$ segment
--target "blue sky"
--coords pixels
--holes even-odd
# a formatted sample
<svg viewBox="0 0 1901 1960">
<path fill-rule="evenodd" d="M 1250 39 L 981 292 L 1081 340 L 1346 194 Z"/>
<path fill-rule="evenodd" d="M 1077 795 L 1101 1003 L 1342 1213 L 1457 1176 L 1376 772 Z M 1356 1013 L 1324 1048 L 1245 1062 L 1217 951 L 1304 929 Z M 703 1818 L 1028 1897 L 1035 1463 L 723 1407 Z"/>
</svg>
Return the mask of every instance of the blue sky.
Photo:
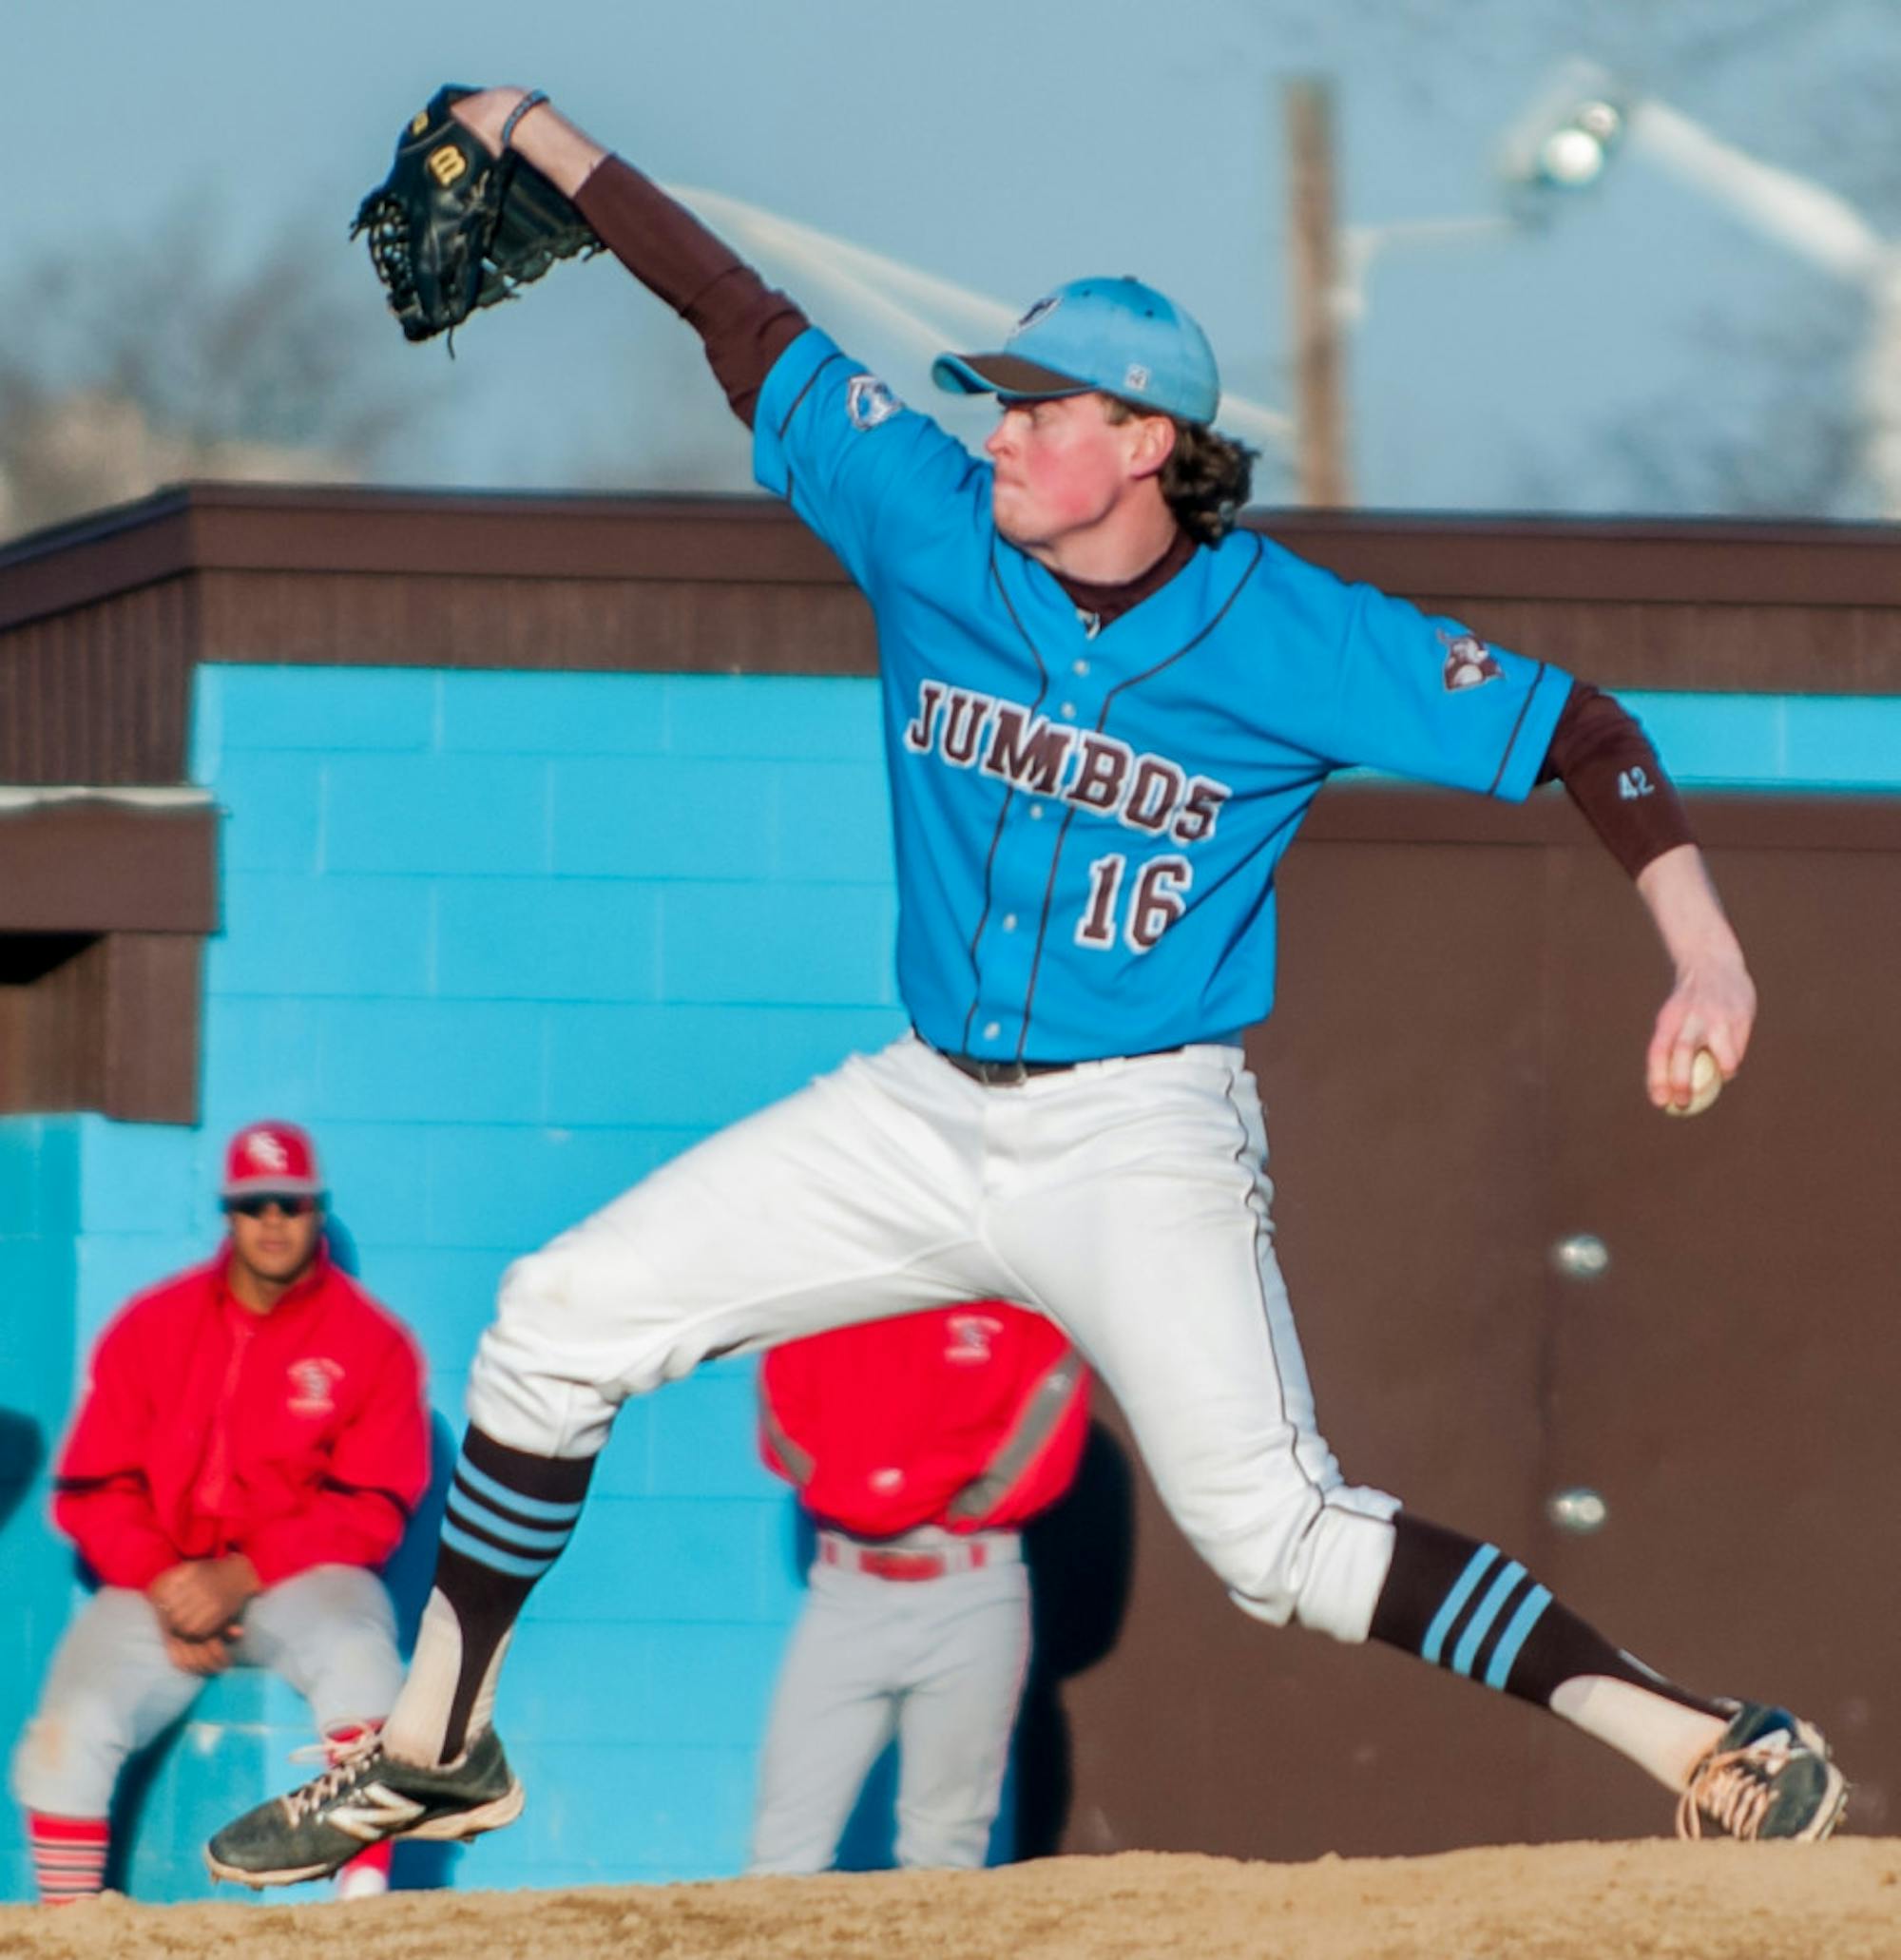
<svg viewBox="0 0 1901 1960">
<path fill-rule="evenodd" d="M 0 282 L 40 249 L 148 228 L 182 199 L 215 199 L 234 260 L 259 250 L 287 217 L 314 221 L 345 286 L 379 303 L 367 265 L 342 234 L 358 197 L 383 172 L 398 125 L 439 81 L 519 81 L 546 87 L 575 119 L 662 179 L 715 188 L 1022 305 L 1055 281 L 1091 271 L 1137 272 L 1181 298 L 1208 327 L 1232 390 L 1287 402 L 1281 85 L 1290 72 L 1325 71 L 1337 88 L 1343 218 L 1377 224 L 1499 210 L 1492 163 L 1501 130 L 1557 58 L 1576 50 L 1610 58 L 1732 140 L 1856 198 L 1877 222 L 1901 213 L 1887 169 L 1888 117 L 1853 85 L 1901 52 L 1901 10 L 1861 0 L 963 0 L 954 8 L 874 0 L 549 0 L 532 14 L 514 0 L 244 7 L 228 0 L 10 0 L 0 15 L 0 62 L 24 188 L 0 228 Z M 1826 326 L 1853 340 L 1861 303 L 1632 155 L 1540 229 L 1382 257 L 1352 355 L 1354 453 L 1361 500 L 1393 507 L 1603 509 L 1632 502 L 1630 431 L 1679 429 L 1685 452 L 1710 440 L 1750 448 L 1773 407 L 1779 364 L 1752 351 L 1759 330 L 1781 335 L 1780 372 L 1828 355 Z M 743 484 L 744 450 L 682 329 L 610 263 L 559 268 L 520 304 L 482 317 L 458 338 L 456 361 L 389 336 L 365 382 L 424 396 L 430 410 L 387 469 L 402 481 L 509 485 Z M 900 393 L 925 394 L 920 372 L 893 360 Z M 851 319 L 822 321 L 856 345 Z"/>
</svg>

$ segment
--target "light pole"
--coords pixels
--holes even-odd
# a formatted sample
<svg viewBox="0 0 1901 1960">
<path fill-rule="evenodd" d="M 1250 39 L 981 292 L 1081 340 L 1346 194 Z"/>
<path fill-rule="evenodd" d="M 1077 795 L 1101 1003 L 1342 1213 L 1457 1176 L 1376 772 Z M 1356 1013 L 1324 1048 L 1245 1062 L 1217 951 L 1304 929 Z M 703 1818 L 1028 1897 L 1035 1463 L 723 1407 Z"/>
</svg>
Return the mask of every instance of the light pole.
<svg viewBox="0 0 1901 1960">
<path fill-rule="evenodd" d="M 1642 153 L 1773 240 L 1865 295 L 1871 319 L 1858 374 L 1862 460 L 1886 519 L 1901 519 L 1901 245 L 1883 239 L 1851 204 L 1831 190 L 1748 155 L 1665 103 L 1625 88 L 1600 65 L 1573 58 L 1507 135 L 1500 163 L 1507 179 L 1526 191 L 1580 189 L 1595 183 L 1621 146 Z"/>
<path fill-rule="evenodd" d="M 1344 396 L 1343 312 L 1339 305 L 1338 232 L 1335 213 L 1335 176 L 1331 90 L 1323 80 L 1303 77 L 1285 84 L 1284 101 L 1289 157 L 1290 228 L 1289 235 L 1295 389 L 1296 487 L 1300 504 L 1315 508 L 1342 508 L 1352 503 Z"/>
<path fill-rule="evenodd" d="M 1348 356 L 1350 333 L 1365 317 L 1367 281 L 1375 257 L 1395 247 L 1465 243 L 1511 232 L 1518 221 L 1499 213 L 1397 221 L 1379 225 L 1341 224 L 1336 221 L 1331 91 L 1323 81 L 1299 77 L 1283 85 L 1283 108 L 1288 146 L 1290 288 L 1295 375 L 1297 500 L 1305 507 L 1346 508 L 1354 502 L 1349 435 Z"/>
</svg>

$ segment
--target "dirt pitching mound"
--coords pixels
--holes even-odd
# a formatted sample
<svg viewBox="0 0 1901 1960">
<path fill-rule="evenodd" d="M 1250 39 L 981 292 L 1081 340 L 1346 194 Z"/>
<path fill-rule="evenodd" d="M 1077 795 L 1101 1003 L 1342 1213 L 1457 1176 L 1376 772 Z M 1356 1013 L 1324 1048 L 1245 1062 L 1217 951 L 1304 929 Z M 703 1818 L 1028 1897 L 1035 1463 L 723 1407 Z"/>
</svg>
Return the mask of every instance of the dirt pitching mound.
<svg viewBox="0 0 1901 1960">
<path fill-rule="evenodd" d="M 0 1908 L 0 1954 L 41 1960 L 1893 1960 L 1901 1955 L 1901 1839 L 1851 1839 L 1815 1847 L 1657 1843 L 1487 1848 L 1428 1857 L 1277 1865 L 1155 1853 L 1047 1860 L 978 1874 L 897 1874 L 511 1893 L 409 1893 L 355 1904 L 141 1906 L 116 1896 L 62 1909 Z"/>
</svg>

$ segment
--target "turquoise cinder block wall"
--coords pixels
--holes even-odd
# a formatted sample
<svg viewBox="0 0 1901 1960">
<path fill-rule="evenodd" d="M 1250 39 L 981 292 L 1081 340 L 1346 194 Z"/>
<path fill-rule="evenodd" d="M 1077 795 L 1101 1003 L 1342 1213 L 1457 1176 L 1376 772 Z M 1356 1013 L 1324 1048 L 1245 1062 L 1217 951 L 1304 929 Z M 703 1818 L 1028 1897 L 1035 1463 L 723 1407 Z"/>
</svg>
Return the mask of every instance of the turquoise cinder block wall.
<svg viewBox="0 0 1901 1960">
<path fill-rule="evenodd" d="M 336 1211 L 368 1283 L 413 1320 L 432 1356 L 438 1404 L 459 1424 L 462 1379 L 502 1267 L 704 1134 L 900 1027 L 891 971 L 893 898 L 873 696 L 852 682 L 222 669 L 201 674 L 193 771 L 224 806 L 226 928 L 207 969 L 205 1133 L 195 1181 L 205 1186 L 218 1136 L 265 1108 L 308 1119 L 328 1153 Z M 783 1629 L 797 1605 L 785 1498 L 754 1460 L 750 1367 L 732 1363 L 629 1411 L 617 1429 L 575 1547 L 534 1597 L 505 1686 L 504 1729 L 534 1797 L 523 1824 L 469 1854 L 463 1882 L 500 1885 L 711 1874 L 742 1862 L 755 1751 Z"/>
<path fill-rule="evenodd" d="M 193 772 L 222 808 L 224 930 L 207 957 L 203 1126 L 188 1130 L 71 1119 L 66 1352 L 31 1357 L 54 1435 L 69 1398 L 72 1360 L 126 1295 L 215 1244 L 217 1152 L 232 1127 L 263 1112 L 309 1123 L 323 1147 L 340 1237 L 366 1284 L 413 1322 L 430 1354 L 435 1405 L 459 1429 L 463 1376 L 504 1266 L 698 1138 L 902 1027 L 891 973 L 893 907 L 874 693 L 860 682 L 205 668 L 195 701 Z M 524 1822 L 467 1854 L 457 1882 L 499 1886 L 712 1875 L 742 1863 L 756 1746 L 783 1635 L 799 1599 L 787 1499 L 755 1461 L 750 1366 L 720 1364 L 623 1417 L 573 1551 L 536 1595 L 505 1685 L 505 1732 L 533 1796 Z M 295 1700 L 250 1681 L 214 1689 L 144 1816 L 129 1881 L 143 1896 L 193 1895 L 206 1785 L 219 1814 L 295 1779 L 282 1753 L 303 1738 Z M 19 1679 L 37 1679 L 58 1615 L 23 1634 Z M 14 1897 L 28 1894 L 10 1816 L 0 1842 Z"/>
<path fill-rule="evenodd" d="M 74 1369 L 76 1245 L 80 1186 L 78 1121 L 70 1118 L 0 1120 L 0 1566 L 7 1609 L 0 1613 L 0 1745 L 8 1749 L 29 1713 L 41 1665 L 65 1620 L 70 1594 L 70 1554 L 46 1520 L 44 1469 L 65 1418 Z M 25 1852 L 10 1812 L 0 1831 L 0 1898 L 32 1896 Z"/>
<path fill-rule="evenodd" d="M 222 806 L 224 930 L 208 953 L 202 1127 L 187 1130 L 74 1118 L 0 1124 L 0 1259 L 8 1408 L 54 1441 L 69 1398 L 74 1361 L 124 1297 L 213 1246 L 218 1147 L 239 1123 L 268 1112 L 308 1122 L 325 1150 L 344 1247 L 367 1284 L 414 1324 L 431 1356 L 435 1405 L 459 1428 L 462 1379 L 503 1266 L 693 1141 L 903 1026 L 890 973 L 894 908 L 874 690 L 868 682 L 813 679 L 442 673 L 255 665 L 200 671 L 192 770 Z M 456 1882 L 490 1886 L 717 1875 L 740 1866 L 758 1739 L 784 1631 L 798 1605 L 787 1500 L 754 1461 L 751 1367 L 722 1363 L 623 1413 L 574 1547 L 534 1596 L 503 1687 L 502 1723 L 531 1793 L 525 1820 L 463 1855 Z M 1680 778 L 1692 785 L 1901 790 L 1901 701 L 1633 696 Z M 295 1778 L 284 1753 L 304 1736 L 296 1700 L 272 1684 L 217 1684 L 148 1803 L 128 1879 L 143 1897 L 196 1895 L 198 1841 L 225 1813 Z M 67 1562 L 45 1527 L 42 1488 L 1 1525 L 10 1587 L 17 1571 L 28 1610 L 5 1616 L 0 1716 L 10 1741 L 68 1600 Z M 29 1894 L 11 1811 L 0 1822 L 0 1887 Z"/>
</svg>

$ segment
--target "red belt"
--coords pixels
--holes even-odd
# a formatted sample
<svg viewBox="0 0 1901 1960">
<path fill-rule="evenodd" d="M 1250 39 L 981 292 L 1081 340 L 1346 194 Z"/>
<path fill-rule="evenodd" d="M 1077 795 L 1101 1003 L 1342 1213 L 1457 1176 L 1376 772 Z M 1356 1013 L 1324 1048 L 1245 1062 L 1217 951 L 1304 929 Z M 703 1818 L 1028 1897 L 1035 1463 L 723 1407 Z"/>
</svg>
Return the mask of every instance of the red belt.
<svg viewBox="0 0 1901 1960">
<path fill-rule="evenodd" d="M 817 1534 L 817 1556 L 820 1563 L 896 1582 L 912 1582 L 938 1578 L 955 1572 L 981 1569 L 989 1561 L 989 1547 L 981 1542 L 965 1542 L 930 1549 L 883 1547 L 857 1542 L 834 1531 L 822 1530 Z"/>
</svg>

